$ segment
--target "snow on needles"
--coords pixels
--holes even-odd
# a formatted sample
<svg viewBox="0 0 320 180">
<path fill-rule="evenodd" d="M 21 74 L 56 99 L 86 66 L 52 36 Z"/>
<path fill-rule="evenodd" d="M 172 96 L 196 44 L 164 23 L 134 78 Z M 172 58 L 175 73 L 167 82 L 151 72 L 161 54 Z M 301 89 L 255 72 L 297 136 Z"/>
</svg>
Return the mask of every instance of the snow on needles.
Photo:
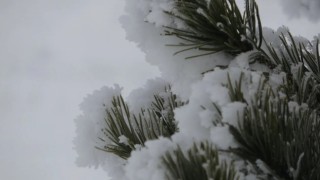
<svg viewBox="0 0 320 180">
<path fill-rule="evenodd" d="M 121 94 L 122 88 L 118 85 L 114 85 L 114 87 L 103 87 L 99 90 L 94 91 L 94 92 L 86 97 L 80 105 L 80 109 L 83 113 L 75 119 L 76 127 L 76 132 L 77 136 L 75 137 L 74 142 L 75 149 L 78 153 L 78 157 L 76 161 L 77 165 L 85 167 L 96 167 L 101 166 L 108 171 L 112 171 L 114 175 L 120 178 L 123 173 L 121 168 L 118 168 L 124 165 L 124 161 L 123 160 L 110 153 L 106 153 L 103 151 L 97 149 L 96 147 L 102 147 L 106 144 L 104 143 L 99 138 L 104 137 L 101 130 L 105 125 L 106 108 L 108 108 L 113 97 Z M 104 140 L 108 142 L 105 138 Z"/>
<path fill-rule="evenodd" d="M 165 91 L 165 87 L 166 87 L 170 84 L 161 78 L 157 78 L 155 79 L 151 79 L 147 81 L 144 87 L 139 88 L 132 91 L 127 99 L 128 99 L 128 103 L 132 112 L 135 113 L 140 113 L 142 107 L 143 110 L 144 109 L 150 108 L 152 102 L 154 98 L 154 95 L 158 95 L 162 92 Z"/>
<path fill-rule="evenodd" d="M 201 79 L 202 75 L 201 73 L 209 70 L 216 65 L 227 65 L 230 59 L 226 58 L 224 54 L 220 53 L 213 56 L 203 56 L 200 61 L 185 60 L 186 57 L 199 53 L 197 49 L 176 55 L 173 54 L 182 49 L 178 47 L 166 46 L 167 45 L 172 45 L 179 44 L 180 40 L 172 36 L 167 36 L 163 35 L 164 31 L 164 26 L 170 25 L 174 27 L 182 26 L 179 22 L 179 20 L 168 18 L 167 14 L 162 11 L 160 13 L 159 9 L 168 9 L 168 7 L 172 6 L 172 1 L 164 0 L 130 0 L 132 1 L 127 1 L 126 8 L 127 15 L 122 16 L 120 20 L 124 29 L 126 30 L 127 39 L 136 43 L 141 50 L 145 53 L 147 62 L 154 65 L 158 66 L 163 78 L 172 84 L 172 90 L 176 93 L 178 93 L 183 100 L 187 100 L 191 91 L 191 83 Z M 160 24 L 155 24 L 155 22 L 163 22 Z M 152 21 L 150 20 L 150 16 L 152 16 Z M 162 21 L 167 18 L 166 22 Z M 164 5 L 165 2 L 168 5 Z"/>
<path fill-rule="evenodd" d="M 191 147 L 194 141 L 207 140 L 220 149 L 227 149 L 231 147 L 239 147 L 229 131 L 228 125 L 238 127 L 238 119 L 242 117 L 244 109 L 251 103 L 252 98 L 259 90 L 258 85 L 263 77 L 263 71 L 269 71 L 266 67 L 260 64 L 253 64 L 249 66 L 249 57 L 253 52 L 243 53 L 234 58 L 223 53 L 218 53 L 206 56 L 202 56 L 195 60 L 186 60 L 185 58 L 199 51 L 195 49 L 180 54 L 174 55 L 179 49 L 177 47 L 165 46 L 169 44 L 178 44 L 179 40 L 175 36 L 163 36 L 164 26 L 184 27 L 180 21 L 169 16 L 163 12 L 173 10 L 173 0 L 126 0 L 126 14 L 121 17 L 121 23 L 126 32 L 128 40 L 135 42 L 140 49 L 145 53 L 147 62 L 157 66 L 161 72 L 162 77 L 147 82 L 145 86 L 133 91 L 127 99 L 131 112 L 138 112 L 143 108 L 149 108 L 154 94 L 158 94 L 164 91 L 165 86 L 170 85 L 172 91 L 180 97 L 182 101 L 187 102 L 184 106 L 175 109 L 175 119 L 178 123 L 179 132 L 173 135 L 170 139 L 162 137 L 156 140 L 147 141 L 143 147 L 133 151 L 127 161 L 95 148 L 103 145 L 99 140 L 106 113 L 105 109 L 109 107 L 112 97 L 121 93 L 121 88 L 117 85 L 112 88 L 105 87 L 86 97 L 80 107 L 83 113 L 76 119 L 77 129 L 77 136 L 74 141 L 76 150 L 79 155 L 76 163 L 81 166 L 92 166 L 96 167 L 100 165 L 105 168 L 114 180 L 164 180 L 165 172 L 161 164 L 161 157 L 168 151 L 172 151 L 179 145 L 184 151 Z M 247 104 L 240 102 L 232 102 L 228 89 L 228 79 L 234 88 L 241 78 L 241 88 Z M 264 27 L 265 38 L 279 49 L 281 43 L 276 37 L 282 33 L 287 33 L 285 27 L 281 27 L 276 32 Z M 272 88 L 280 87 L 284 74 L 270 74 L 269 82 Z M 308 6 L 312 4 L 319 8 L 319 1 L 306 1 Z M 294 7 L 301 5 L 300 1 L 292 1 Z M 127 140 L 125 136 L 120 136 L 120 140 L 125 143 Z M 223 125 L 217 126 L 213 124 L 217 121 L 221 121 Z M 315 16 L 316 11 L 312 11 L 309 16 Z M 216 66 L 218 65 L 228 67 L 222 69 Z"/>
</svg>

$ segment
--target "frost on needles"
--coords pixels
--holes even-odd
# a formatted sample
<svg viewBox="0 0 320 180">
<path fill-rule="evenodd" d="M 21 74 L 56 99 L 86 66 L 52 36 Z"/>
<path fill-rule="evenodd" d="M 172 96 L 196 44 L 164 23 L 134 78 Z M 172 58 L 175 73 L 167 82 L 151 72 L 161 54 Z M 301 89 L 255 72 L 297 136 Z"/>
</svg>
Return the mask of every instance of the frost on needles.
<svg viewBox="0 0 320 180">
<path fill-rule="evenodd" d="M 235 0 L 128 0 L 126 4 L 126 15 L 120 18 L 129 40 L 135 42 L 146 55 L 146 61 L 157 66 L 162 73 L 162 77 L 149 80 L 145 86 L 134 91 L 126 98 L 121 97 L 121 88 L 117 85 L 103 88 L 88 96 L 81 105 L 82 113 L 76 120 L 77 126 L 77 136 L 74 141 L 75 147 L 79 155 L 77 162 L 80 166 L 100 166 L 107 170 L 109 175 L 116 180 L 204 180 L 265 179 L 320 180 L 320 88 L 319 36 L 310 41 L 304 38 L 292 35 L 287 28 L 281 27 L 276 31 L 262 27 L 258 6 L 254 0 L 244 0 L 244 13 Z"/>
</svg>

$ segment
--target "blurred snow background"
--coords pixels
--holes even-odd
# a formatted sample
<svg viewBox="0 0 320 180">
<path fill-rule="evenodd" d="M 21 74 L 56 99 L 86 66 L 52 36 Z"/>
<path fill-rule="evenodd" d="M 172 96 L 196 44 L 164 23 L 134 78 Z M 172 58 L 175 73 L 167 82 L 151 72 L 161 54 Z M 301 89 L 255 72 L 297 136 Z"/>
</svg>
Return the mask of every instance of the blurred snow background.
<svg viewBox="0 0 320 180">
<path fill-rule="evenodd" d="M 80 112 L 78 106 L 86 95 L 106 85 L 111 86 L 116 82 L 124 87 L 124 93 L 128 94 L 131 90 L 143 85 L 146 80 L 159 75 L 158 70 L 144 62 L 144 55 L 131 43 L 125 40 L 125 35 L 118 22 L 118 18 L 122 13 L 124 0 L 45 0 L 0 0 L 0 145 L 0 179 L 18 180 L 23 179 L 67 179 L 106 179 L 107 174 L 103 171 L 76 167 L 74 162 L 76 155 L 72 141 L 75 134 L 75 125 L 73 121 Z M 310 39 L 320 31 L 320 22 L 310 21 L 306 18 L 295 19 L 285 15 L 279 1 L 275 0 L 265 1 L 259 0 L 261 15 L 264 25 L 275 29 L 283 24 L 288 25 L 294 35 L 302 35 Z"/>
<path fill-rule="evenodd" d="M 320 5 L 320 1 L 318 0 L 283 0 L 281 2 L 283 6 L 284 11 L 290 16 L 293 18 L 297 18 L 301 17 L 306 16 L 312 20 L 315 21 L 319 21 L 320 18 L 319 13 Z"/>
<path fill-rule="evenodd" d="M 146 79 L 157 75 L 157 69 L 151 67 L 143 61 L 143 54 L 138 51 L 134 45 L 126 41 L 124 32 L 117 21 L 123 9 L 123 1 L 93 0 L 89 1 L 77 0 L 32 0 L 28 1 L 18 0 L 0 0 L 0 7 L 0 135 L 0 179 L 12 180 L 25 179 L 50 179 L 54 180 L 85 179 L 106 179 L 106 173 L 78 167 L 74 163 L 76 155 L 72 141 L 75 134 L 75 125 L 73 119 L 80 114 L 78 106 L 87 94 L 106 85 L 118 83 L 126 86 L 125 93 L 133 88 L 141 86 Z"/>
</svg>

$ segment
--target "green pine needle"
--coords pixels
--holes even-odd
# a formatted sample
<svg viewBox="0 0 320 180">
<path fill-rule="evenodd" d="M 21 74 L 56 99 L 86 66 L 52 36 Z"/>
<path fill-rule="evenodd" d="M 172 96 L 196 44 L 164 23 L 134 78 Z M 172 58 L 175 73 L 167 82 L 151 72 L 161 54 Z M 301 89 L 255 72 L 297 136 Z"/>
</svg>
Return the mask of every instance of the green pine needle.
<svg viewBox="0 0 320 180">
<path fill-rule="evenodd" d="M 290 106 L 287 100 L 272 96 L 272 90 L 268 90 L 263 96 L 259 96 L 252 102 L 252 106 L 245 108 L 243 119 L 239 119 L 239 129 L 230 125 L 230 131 L 238 142 L 242 145 L 241 148 L 232 150 L 240 156 L 253 162 L 259 159 L 263 161 L 281 177 L 287 179 L 304 179 L 315 180 L 320 178 L 320 134 L 318 131 L 320 127 L 320 120 L 317 113 L 307 108 L 299 108 L 294 110 L 290 110 Z"/>
<path fill-rule="evenodd" d="M 105 136 L 104 138 L 99 138 L 101 141 L 106 142 L 105 138 L 109 139 L 113 144 L 107 144 L 103 147 L 95 147 L 98 149 L 112 153 L 126 160 L 130 155 L 131 151 L 136 149 L 137 145 L 142 147 L 147 140 L 158 139 L 160 136 L 169 137 L 178 131 L 177 125 L 174 116 L 174 109 L 184 104 L 177 100 L 177 96 L 170 92 L 170 87 L 165 90 L 169 93 L 168 99 L 155 95 L 150 109 L 142 109 L 140 113 L 136 115 L 131 113 L 128 106 L 125 102 L 122 96 L 113 97 L 112 103 L 112 107 L 106 110 L 107 114 L 105 121 L 107 126 L 101 130 Z"/>
<path fill-rule="evenodd" d="M 236 101 L 245 102 L 245 99 L 241 90 L 243 75 L 243 74 L 242 72 L 239 78 L 239 81 L 235 81 L 234 86 L 233 83 L 232 84 L 230 76 L 228 73 L 228 82 L 227 87 L 229 90 L 229 96 L 232 102 Z"/>
<path fill-rule="evenodd" d="M 180 29 L 172 27 L 166 27 L 165 35 L 172 35 L 177 37 L 184 41 L 184 42 L 174 46 L 188 47 L 183 49 L 180 51 L 176 52 L 176 54 L 193 49 L 197 49 L 201 51 L 210 51 L 208 52 L 193 56 L 187 58 L 191 58 L 216 53 L 222 51 L 234 55 L 254 49 L 260 49 L 262 41 L 262 28 L 257 5 L 254 0 L 246 0 L 246 6 L 244 14 L 242 15 L 235 0 L 213 0 L 209 1 L 205 0 L 175 0 L 175 8 L 178 13 L 170 12 L 165 12 L 168 14 L 183 21 L 186 25 L 186 29 Z"/>
<path fill-rule="evenodd" d="M 165 156 L 163 156 L 163 162 L 167 170 L 167 180 L 212 180 L 210 179 L 218 180 L 235 180 L 239 179 L 232 163 L 230 165 L 224 161 L 220 161 L 219 158 L 218 152 L 212 145 L 207 142 L 202 142 L 198 144 L 194 144 L 192 148 L 187 151 L 185 154 L 182 149 L 178 146 L 178 148 L 172 152 L 167 152 Z"/>
</svg>

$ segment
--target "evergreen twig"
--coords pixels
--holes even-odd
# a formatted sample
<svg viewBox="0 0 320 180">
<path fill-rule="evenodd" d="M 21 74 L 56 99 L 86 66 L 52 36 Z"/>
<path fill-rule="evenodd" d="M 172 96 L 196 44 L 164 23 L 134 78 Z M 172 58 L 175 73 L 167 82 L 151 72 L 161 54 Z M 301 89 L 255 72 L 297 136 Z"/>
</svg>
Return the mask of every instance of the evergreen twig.
<svg viewBox="0 0 320 180">
<path fill-rule="evenodd" d="M 272 89 L 268 83 L 268 77 L 261 80 L 258 91 L 248 104 L 241 90 L 243 74 L 242 73 L 239 80 L 233 83 L 229 75 L 227 85 L 231 101 L 245 102 L 247 106 L 244 111 L 243 118 L 238 117 L 239 125 L 235 127 L 228 124 L 231 133 L 242 147 L 230 150 L 244 159 L 249 160 L 254 164 L 260 159 L 272 170 L 270 176 L 296 180 L 315 180 L 320 179 L 320 121 L 319 117 L 320 109 L 320 70 L 319 39 L 316 43 L 314 52 L 310 51 L 314 46 L 296 42 L 290 32 L 280 35 L 281 47 L 275 47 L 265 41 L 266 49 L 261 48 L 263 39 L 262 30 L 258 7 L 254 0 L 245 0 L 245 9 L 243 16 L 234 0 L 174 0 L 175 4 L 174 10 L 166 13 L 175 18 L 182 20 L 185 24 L 185 28 L 167 27 L 164 34 L 179 37 L 182 42 L 178 44 L 170 45 L 183 47 L 177 54 L 196 49 L 204 52 L 186 58 L 193 58 L 219 52 L 224 52 L 234 56 L 252 50 L 257 50 L 251 57 L 252 63 L 258 61 L 267 65 L 271 71 L 278 66 L 286 74 L 283 84 L 276 90 Z M 114 144 L 108 144 L 104 147 L 96 147 L 101 150 L 113 153 L 124 159 L 128 158 L 137 145 L 143 146 L 148 139 L 156 139 L 160 136 L 169 137 L 178 130 L 174 117 L 174 108 L 184 104 L 177 102 L 176 95 L 171 94 L 168 99 L 155 95 L 151 108 L 142 111 L 137 115 L 132 114 L 121 96 L 114 97 L 111 108 L 107 110 L 106 127 L 102 130 L 105 135 Z M 207 180 L 211 178 L 223 180 L 238 179 L 237 175 L 232 164 L 219 161 L 217 150 L 209 142 L 196 144 L 186 153 L 179 147 L 172 152 L 168 152 L 162 159 L 168 171 L 167 178 L 171 180 L 176 179 L 187 180 L 200 179 Z M 219 113 L 218 120 L 223 118 L 221 111 L 217 105 L 212 103 Z"/>
<path fill-rule="evenodd" d="M 157 95 L 154 95 L 154 100 L 150 109 L 142 109 L 140 113 L 136 115 L 131 113 L 128 106 L 125 102 L 122 96 L 113 97 L 112 103 L 112 107 L 106 110 L 107 114 L 105 119 L 106 127 L 102 129 L 102 131 L 106 138 L 110 140 L 113 144 L 107 144 L 103 147 L 95 147 L 98 149 L 115 154 L 123 159 L 127 159 L 130 155 L 131 151 L 136 149 L 137 145 L 142 147 L 146 141 L 152 139 L 156 139 L 161 136 L 169 137 L 178 131 L 173 110 L 183 104 L 182 102 L 178 101 L 177 96 L 170 91 L 170 87 L 165 90 L 169 93 L 168 98 Z M 104 139 L 100 138 L 104 142 L 108 142 Z"/>
<path fill-rule="evenodd" d="M 262 41 L 262 28 L 259 14 L 258 7 L 254 0 L 246 0 L 246 7 L 243 17 L 242 15 L 235 1 L 236 0 L 175 0 L 175 8 L 177 12 L 165 12 L 174 17 L 180 19 L 185 23 L 186 27 L 185 29 L 181 29 L 173 27 L 166 27 L 165 35 L 174 35 L 186 42 L 178 44 L 175 46 L 187 47 L 175 53 L 177 54 L 188 50 L 195 49 L 202 51 L 210 51 L 208 52 L 193 56 L 187 58 L 191 58 L 214 53 L 222 51 L 232 55 L 236 55 L 242 52 L 250 51 L 255 48 L 260 49 Z"/>
<path fill-rule="evenodd" d="M 245 159 L 251 160 L 253 163 L 259 159 L 263 161 L 281 177 L 287 179 L 304 179 L 315 180 L 320 178 L 320 134 L 318 131 L 320 127 L 320 120 L 317 113 L 306 107 L 292 107 L 286 98 L 274 97 L 271 89 L 266 89 L 267 93 L 254 99 L 251 106 L 245 109 L 243 119 L 239 119 L 239 129 L 230 125 L 230 130 L 234 137 L 242 146 L 237 149 L 232 150 Z"/>
<path fill-rule="evenodd" d="M 210 143 L 206 142 L 202 142 L 198 144 L 194 144 L 192 148 L 188 150 L 186 154 L 182 150 L 178 145 L 178 148 L 172 152 L 167 152 L 163 159 L 164 164 L 167 169 L 167 179 L 170 180 L 206 180 L 214 179 L 215 180 L 235 180 L 239 179 L 239 178 L 232 163 L 229 164 L 224 161 L 220 161 L 219 158 L 218 152 Z"/>
</svg>

